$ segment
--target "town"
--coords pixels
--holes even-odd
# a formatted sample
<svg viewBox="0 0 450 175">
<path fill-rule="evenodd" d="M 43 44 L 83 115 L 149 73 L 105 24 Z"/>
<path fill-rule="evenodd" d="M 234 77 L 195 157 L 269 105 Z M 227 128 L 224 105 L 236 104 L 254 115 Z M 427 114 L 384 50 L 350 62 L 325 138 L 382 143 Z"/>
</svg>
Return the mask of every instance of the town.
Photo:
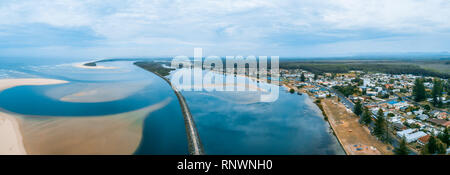
<svg viewBox="0 0 450 175">
<path fill-rule="evenodd" d="M 450 126 L 449 116 L 450 96 L 449 80 L 433 77 L 404 74 L 369 73 L 361 71 L 350 71 L 346 73 L 326 73 L 316 74 L 300 69 L 280 69 L 280 80 L 292 94 L 296 92 L 300 95 L 305 92 L 312 97 L 322 110 L 342 145 L 348 154 L 435 154 L 450 154 L 448 129 Z M 372 145 L 361 144 L 360 140 L 366 137 L 374 137 L 377 141 L 366 141 Z M 368 135 L 361 135 L 364 130 L 368 131 Z M 358 128 L 363 128 L 360 133 L 356 133 Z M 332 115 L 336 113 L 333 119 L 326 115 Z M 339 107 L 338 103 L 342 105 L 343 111 Z M 345 112 L 353 113 L 345 116 Z M 376 144 L 383 145 L 376 148 Z M 323 109 L 325 104 L 328 109 Z"/>
</svg>

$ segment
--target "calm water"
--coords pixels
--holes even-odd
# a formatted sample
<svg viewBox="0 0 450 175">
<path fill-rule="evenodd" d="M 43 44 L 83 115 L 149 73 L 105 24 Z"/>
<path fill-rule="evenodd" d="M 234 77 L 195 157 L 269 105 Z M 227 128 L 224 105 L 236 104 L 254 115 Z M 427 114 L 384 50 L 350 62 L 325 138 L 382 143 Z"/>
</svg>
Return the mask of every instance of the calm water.
<svg viewBox="0 0 450 175">
<path fill-rule="evenodd" d="M 225 92 L 213 91 L 209 92 L 183 91 L 185 97 L 195 120 L 198 131 L 206 153 L 211 154 L 270 154 L 293 155 L 299 154 L 306 155 L 329 154 L 345 154 L 335 137 L 330 131 L 328 123 L 323 118 L 321 111 L 310 99 L 307 95 L 290 94 L 284 87 L 279 87 L 279 98 L 274 102 L 259 102 L 260 93 L 252 92 Z M 269 86 L 263 83 L 260 85 Z M 250 81 L 246 79 L 240 82 L 246 81 Z M 235 79 L 236 83 L 240 81 Z"/>
</svg>

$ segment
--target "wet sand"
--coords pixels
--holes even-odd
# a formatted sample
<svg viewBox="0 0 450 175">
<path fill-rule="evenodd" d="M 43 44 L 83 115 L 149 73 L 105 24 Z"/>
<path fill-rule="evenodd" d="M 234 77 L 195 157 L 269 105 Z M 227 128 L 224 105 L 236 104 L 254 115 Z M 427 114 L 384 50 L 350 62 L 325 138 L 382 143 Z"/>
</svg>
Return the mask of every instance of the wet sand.
<svg viewBox="0 0 450 175">
<path fill-rule="evenodd" d="M 116 67 L 108 67 L 99 65 L 93 66 L 87 66 L 84 64 L 89 63 L 91 62 L 82 62 L 80 63 L 74 63 L 73 66 L 78 68 L 89 69 L 119 69 Z"/>
<path fill-rule="evenodd" d="M 23 154 L 42 155 L 101 154 L 133 154 L 139 145 L 142 137 L 143 123 L 144 119 L 153 111 L 160 109 L 169 104 L 172 99 L 168 98 L 160 102 L 134 111 L 111 115 L 86 117 L 78 117 L 32 116 L 16 114 L 0 109 L 0 154 L 11 154 L 16 155 Z M 46 85 L 67 83 L 67 81 L 48 79 L 0 79 L 0 91 L 17 86 L 30 85 Z"/>
<path fill-rule="evenodd" d="M 16 116 L 6 113 L 0 111 L 0 155 L 10 154 L 14 155 L 27 154 L 25 150 L 22 142 L 23 138 L 19 128 L 19 123 Z M 0 79 L 0 92 L 6 89 L 18 86 L 31 85 L 43 85 L 60 84 L 67 83 L 67 81 L 51 79 L 35 78 L 29 78 L 25 79 Z"/>
<path fill-rule="evenodd" d="M 87 155 L 133 154 L 139 145 L 142 137 L 143 123 L 148 114 L 165 106 L 173 99 L 168 98 L 158 103 L 135 111 L 105 116 L 83 117 L 56 117 L 34 116 L 23 116 L 17 115 L 21 132 L 22 132 L 24 146 L 27 153 L 34 155 L 81 155 L 89 154 Z"/>
</svg>

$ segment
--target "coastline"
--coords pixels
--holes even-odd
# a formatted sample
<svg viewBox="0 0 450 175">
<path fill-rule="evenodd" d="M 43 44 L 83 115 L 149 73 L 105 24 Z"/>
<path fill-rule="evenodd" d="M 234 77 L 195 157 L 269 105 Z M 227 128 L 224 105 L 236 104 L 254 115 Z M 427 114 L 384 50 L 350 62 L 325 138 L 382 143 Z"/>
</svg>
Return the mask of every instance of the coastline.
<svg viewBox="0 0 450 175">
<path fill-rule="evenodd" d="M 330 99 L 323 99 L 317 104 L 324 114 L 333 132 L 341 146 L 347 155 L 387 155 L 392 154 L 392 151 L 387 149 L 388 145 L 381 142 L 375 137 L 371 135 L 367 127 L 359 123 L 359 119 L 356 115 L 351 112 L 348 112 L 346 108 L 340 103 Z"/>
<path fill-rule="evenodd" d="M 23 141 L 22 133 L 20 127 L 20 122 L 16 116 L 6 113 L 0 111 L 0 140 L 2 141 L 0 145 L 0 155 L 23 155 L 27 154 Z M 29 78 L 25 79 L 0 79 L 0 94 L 4 90 L 18 86 L 31 85 L 45 85 L 58 84 L 69 83 L 66 81 L 53 79 L 33 78 Z"/>
<path fill-rule="evenodd" d="M 284 86 L 288 88 L 293 89 L 298 92 L 306 93 L 309 97 L 317 106 L 321 111 L 325 119 L 328 123 L 332 131 L 338 142 L 344 151 L 346 155 L 387 155 L 392 154 L 392 151 L 386 149 L 388 145 L 380 142 L 375 137 L 371 135 L 369 130 L 364 126 L 360 124 L 358 120 L 359 118 L 347 109 L 344 105 L 339 102 L 329 99 L 321 99 L 319 103 L 317 102 L 315 97 L 304 89 L 299 89 L 283 82 Z"/>
</svg>

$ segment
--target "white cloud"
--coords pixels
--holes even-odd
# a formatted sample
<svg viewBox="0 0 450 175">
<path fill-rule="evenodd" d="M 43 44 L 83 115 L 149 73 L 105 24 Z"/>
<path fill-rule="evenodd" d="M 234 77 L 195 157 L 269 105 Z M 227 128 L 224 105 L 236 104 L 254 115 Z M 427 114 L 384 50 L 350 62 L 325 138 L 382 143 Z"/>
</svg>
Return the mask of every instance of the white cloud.
<svg viewBox="0 0 450 175">
<path fill-rule="evenodd" d="M 157 45 L 162 42 L 165 47 L 208 47 L 212 50 L 233 49 L 241 51 L 246 48 L 251 49 L 261 49 L 269 46 L 282 47 L 277 43 L 267 43 L 268 37 L 271 41 L 286 42 L 283 38 L 277 37 L 281 34 L 289 34 L 292 38 L 297 34 L 304 36 L 312 36 L 342 39 L 358 36 L 361 30 L 369 30 L 383 33 L 406 34 L 449 33 L 450 29 L 450 3 L 446 0 L 319 0 L 288 1 L 250 0 L 245 1 L 223 0 L 176 0 L 172 1 L 154 0 L 83 0 L 41 0 L 7 1 L 0 2 L 0 27 L 5 26 L 36 24 L 43 24 L 62 28 L 85 27 L 93 31 L 95 35 L 106 39 L 100 44 L 112 47 L 125 44 L 130 45 L 148 45 L 162 47 Z"/>
</svg>

